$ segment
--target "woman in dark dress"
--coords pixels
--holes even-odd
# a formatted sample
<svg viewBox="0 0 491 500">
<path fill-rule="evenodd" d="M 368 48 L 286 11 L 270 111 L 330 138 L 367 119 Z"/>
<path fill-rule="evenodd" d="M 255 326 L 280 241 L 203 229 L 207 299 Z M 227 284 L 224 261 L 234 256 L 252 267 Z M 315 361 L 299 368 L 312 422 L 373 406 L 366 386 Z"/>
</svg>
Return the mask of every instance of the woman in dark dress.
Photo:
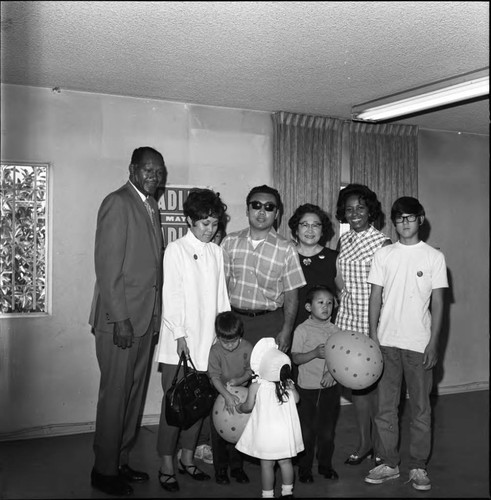
<svg viewBox="0 0 491 500">
<path fill-rule="evenodd" d="M 308 318 L 309 314 L 305 308 L 305 300 L 307 292 L 313 285 L 321 284 L 326 285 L 336 294 L 336 288 L 335 284 L 337 252 L 324 246 L 331 232 L 331 223 L 326 212 L 316 205 L 312 204 L 305 204 L 298 207 L 288 222 L 299 256 L 302 269 L 307 283 L 299 291 L 299 300 L 297 316 L 295 321 L 294 328 Z M 334 322 L 334 312 L 331 321 Z"/>
</svg>

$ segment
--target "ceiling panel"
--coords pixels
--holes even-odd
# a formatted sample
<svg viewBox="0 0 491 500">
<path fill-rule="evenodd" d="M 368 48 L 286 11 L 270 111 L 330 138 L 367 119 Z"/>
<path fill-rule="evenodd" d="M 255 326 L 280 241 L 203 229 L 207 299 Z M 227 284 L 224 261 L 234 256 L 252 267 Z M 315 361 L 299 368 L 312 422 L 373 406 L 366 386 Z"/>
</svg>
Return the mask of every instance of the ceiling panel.
<svg viewBox="0 0 491 500">
<path fill-rule="evenodd" d="M 353 105 L 489 66 L 489 2 L 110 2 L 18 1 L 1 3 L 1 82 L 160 99 L 217 106 L 269 111 L 286 111 L 325 115 L 348 119 Z M 484 134 L 489 134 L 489 103 L 488 99 L 402 120 L 426 128 Z"/>
</svg>

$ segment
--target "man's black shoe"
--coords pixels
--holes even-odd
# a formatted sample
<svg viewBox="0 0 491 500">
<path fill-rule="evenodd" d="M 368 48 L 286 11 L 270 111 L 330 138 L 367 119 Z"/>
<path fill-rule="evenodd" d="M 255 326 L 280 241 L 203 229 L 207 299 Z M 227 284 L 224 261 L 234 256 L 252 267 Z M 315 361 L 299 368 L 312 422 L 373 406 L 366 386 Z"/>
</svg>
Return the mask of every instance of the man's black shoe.
<svg viewBox="0 0 491 500">
<path fill-rule="evenodd" d="M 232 469 L 230 473 L 231 477 L 235 478 L 238 483 L 249 483 L 249 479 L 248 477 L 242 468 L 235 468 L 237 469 Z"/>
<path fill-rule="evenodd" d="M 227 474 L 227 469 L 223 468 L 216 471 L 215 476 L 215 477 L 217 484 L 225 485 L 226 484 L 230 484 L 230 482 L 229 478 Z"/>
<path fill-rule="evenodd" d="M 123 479 L 129 482 L 141 483 L 149 480 L 149 475 L 146 473 L 141 471 L 137 471 L 131 468 L 129 465 L 126 464 L 119 467 L 119 476 Z"/>
<path fill-rule="evenodd" d="M 95 488 L 105 493 L 110 495 L 121 496 L 127 496 L 132 494 L 133 490 L 131 486 L 123 479 L 117 475 L 104 475 L 99 473 L 94 469 L 92 469 L 91 476 L 91 485 Z"/>
</svg>

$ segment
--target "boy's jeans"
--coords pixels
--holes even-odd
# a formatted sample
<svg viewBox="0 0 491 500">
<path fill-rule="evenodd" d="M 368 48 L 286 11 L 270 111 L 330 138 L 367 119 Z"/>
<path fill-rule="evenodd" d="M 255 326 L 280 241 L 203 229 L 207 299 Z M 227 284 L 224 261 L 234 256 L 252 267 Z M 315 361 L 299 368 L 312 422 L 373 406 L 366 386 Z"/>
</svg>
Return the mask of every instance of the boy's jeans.
<svg viewBox="0 0 491 500">
<path fill-rule="evenodd" d="M 375 420 L 380 442 L 379 452 L 384 463 L 392 467 L 399 465 L 400 457 L 398 448 L 399 432 L 399 418 L 398 413 L 403 373 L 409 395 L 410 417 L 409 469 L 418 468 L 425 469 L 431 447 L 431 408 L 429 395 L 431 391 L 433 378 L 432 371 L 423 368 L 423 353 L 391 347 L 380 346 L 384 363 L 384 369 L 377 388 L 378 396 L 378 409 Z"/>
</svg>

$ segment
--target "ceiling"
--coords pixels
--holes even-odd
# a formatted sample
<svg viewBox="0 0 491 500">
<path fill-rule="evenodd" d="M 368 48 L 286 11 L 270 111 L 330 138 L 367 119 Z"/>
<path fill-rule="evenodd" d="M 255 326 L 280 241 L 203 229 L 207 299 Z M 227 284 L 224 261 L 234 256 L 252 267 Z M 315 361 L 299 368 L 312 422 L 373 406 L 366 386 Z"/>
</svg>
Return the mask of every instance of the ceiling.
<svg viewBox="0 0 491 500">
<path fill-rule="evenodd" d="M 287 111 L 349 119 L 353 105 L 489 66 L 489 3 L 480 1 L 354 2 L 153 2 L 1 1 L 1 82 L 5 83 L 160 99 L 205 105 L 267 111 Z M 483 100 L 399 120 L 425 128 L 489 135 L 489 97 Z"/>
</svg>

